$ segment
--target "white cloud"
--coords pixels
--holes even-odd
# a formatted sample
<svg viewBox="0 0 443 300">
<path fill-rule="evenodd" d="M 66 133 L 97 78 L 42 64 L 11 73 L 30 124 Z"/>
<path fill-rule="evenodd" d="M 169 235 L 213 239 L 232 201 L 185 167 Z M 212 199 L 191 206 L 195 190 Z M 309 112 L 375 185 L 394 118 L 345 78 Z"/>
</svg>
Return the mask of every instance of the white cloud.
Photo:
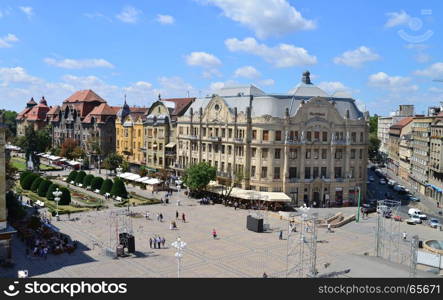
<svg viewBox="0 0 443 300">
<path fill-rule="evenodd" d="M 263 79 L 265 80 L 260 80 L 259 83 L 260 85 L 267 86 L 271 86 L 275 84 L 275 81 L 272 79 Z"/>
<path fill-rule="evenodd" d="M 337 81 L 333 81 L 329 82 L 320 82 L 317 86 L 326 92 L 331 95 L 334 95 L 338 97 L 352 97 L 352 95 L 358 93 L 359 91 L 360 90 L 355 90 L 345 85 L 341 82 Z"/>
<path fill-rule="evenodd" d="M 204 70 L 202 74 L 203 78 L 208 79 L 210 79 L 214 77 L 221 77 L 222 75 L 222 74 L 218 69 L 214 68 L 210 69 L 208 69 Z"/>
<path fill-rule="evenodd" d="M 260 72 L 255 69 L 254 67 L 250 66 L 245 66 L 235 70 L 234 76 L 237 77 L 242 77 L 251 79 L 260 77 L 261 76 Z"/>
<path fill-rule="evenodd" d="M 413 73 L 416 75 L 421 76 L 432 77 L 436 77 L 443 76 L 443 62 L 438 62 L 433 64 L 427 68 L 422 70 L 418 70 Z"/>
<path fill-rule="evenodd" d="M 114 66 L 109 62 L 104 59 L 64 59 L 58 60 L 51 58 L 45 58 L 44 61 L 47 64 L 62 68 L 69 69 L 75 69 L 96 68 L 100 68 L 98 67 L 107 68 L 114 68 Z"/>
<path fill-rule="evenodd" d="M 33 16 L 34 14 L 33 8 L 29 6 L 20 6 L 19 9 L 29 18 Z"/>
<path fill-rule="evenodd" d="M 11 83 L 38 83 L 39 79 L 36 77 L 29 75 L 24 68 L 20 67 L 15 67 L 11 68 L 0 68 L 0 81 L 2 81 L 1 85 L 3 86 L 7 86 Z"/>
<path fill-rule="evenodd" d="M 391 12 L 386 14 L 386 15 L 388 18 L 387 22 L 385 23 L 385 27 L 388 28 L 390 28 L 402 25 L 407 25 L 411 18 L 411 16 L 407 14 L 403 9 L 402 11 L 398 12 Z"/>
<path fill-rule="evenodd" d="M 161 77 L 157 79 L 163 89 L 163 93 L 166 93 L 165 97 L 171 97 L 179 95 L 184 98 L 189 90 L 190 93 L 196 92 L 195 91 L 194 87 L 190 84 L 184 81 L 181 77 L 177 76 L 168 77 L 164 76 Z"/>
<path fill-rule="evenodd" d="M 0 37 L 0 48 L 8 48 L 12 47 L 12 43 L 18 42 L 20 40 L 13 34 L 8 33 L 6 36 L 2 37 Z"/>
<path fill-rule="evenodd" d="M 308 51 L 303 48 L 288 44 L 280 44 L 274 47 L 270 47 L 264 44 L 260 44 L 253 38 L 249 37 L 239 41 L 237 38 L 233 38 L 225 40 L 225 44 L 228 49 L 233 52 L 238 52 L 240 51 L 259 56 L 276 67 L 280 68 L 297 66 L 312 65 L 317 63 L 317 58 L 309 54 Z"/>
<path fill-rule="evenodd" d="M 125 6 L 122 11 L 118 14 L 115 16 L 121 21 L 127 23 L 136 23 L 138 20 L 139 16 L 142 12 L 143 11 L 139 10 L 132 6 Z"/>
<path fill-rule="evenodd" d="M 226 80 L 228 81 L 224 81 L 212 82 L 209 87 L 209 91 L 206 92 L 212 93 L 221 89 L 225 87 L 238 85 L 238 83 L 236 81 L 232 80 Z"/>
<path fill-rule="evenodd" d="M 211 54 L 204 52 L 192 52 L 192 53 L 186 56 L 186 61 L 188 65 L 195 66 L 208 67 L 206 68 L 216 67 L 220 65 L 221 65 L 221 61 L 215 56 Z"/>
<path fill-rule="evenodd" d="M 316 26 L 314 21 L 306 19 L 292 6 L 285 0 L 201 0 L 199 2 L 212 4 L 220 8 L 225 16 L 245 26 L 254 31 L 257 37 L 262 38 L 266 38 L 272 36 L 279 36 L 301 30 L 307 30 L 314 29 Z"/>
<path fill-rule="evenodd" d="M 411 78 L 407 77 L 397 76 L 390 76 L 383 72 L 378 72 L 380 73 L 373 74 L 369 76 L 369 80 L 368 82 L 370 86 L 371 86 L 388 90 L 392 92 L 410 92 L 418 90 L 418 86 L 411 83 Z"/>
<path fill-rule="evenodd" d="M 380 60 L 380 56 L 367 47 L 363 46 L 360 47 L 354 50 L 350 50 L 345 52 L 340 56 L 334 58 L 334 60 L 333 60 L 335 64 L 343 64 L 352 67 L 361 67 L 364 63 L 372 61 Z"/>
<path fill-rule="evenodd" d="M 97 12 L 93 13 L 85 13 L 82 15 L 90 19 L 103 19 L 109 22 L 112 22 L 112 19 L 105 15 L 101 13 Z"/>
<path fill-rule="evenodd" d="M 158 23 L 166 25 L 174 24 L 175 22 L 175 20 L 173 16 L 167 15 L 158 14 L 156 20 Z"/>
</svg>

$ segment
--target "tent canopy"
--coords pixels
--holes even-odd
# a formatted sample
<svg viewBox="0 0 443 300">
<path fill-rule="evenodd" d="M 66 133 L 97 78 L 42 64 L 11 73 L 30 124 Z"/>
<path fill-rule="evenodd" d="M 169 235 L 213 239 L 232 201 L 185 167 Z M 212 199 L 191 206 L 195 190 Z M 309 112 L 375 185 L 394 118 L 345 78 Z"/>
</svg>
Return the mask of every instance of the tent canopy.
<svg viewBox="0 0 443 300">
<path fill-rule="evenodd" d="M 282 192 L 265 192 L 250 190 L 246 190 L 234 187 L 231 192 L 230 197 L 238 198 L 240 199 L 254 201 L 279 202 L 291 202 L 291 198 Z M 226 187 L 219 185 L 214 182 L 209 183 L 209 189 L 213 192 L 220 194 L 222 194 L 226 188 Z"/>
</svg>

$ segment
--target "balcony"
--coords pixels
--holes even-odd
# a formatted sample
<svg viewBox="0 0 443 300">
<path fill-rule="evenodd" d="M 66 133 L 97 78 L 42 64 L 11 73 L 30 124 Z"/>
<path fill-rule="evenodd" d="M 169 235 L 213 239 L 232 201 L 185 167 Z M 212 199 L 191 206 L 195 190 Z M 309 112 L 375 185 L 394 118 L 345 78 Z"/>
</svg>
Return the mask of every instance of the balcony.
<svg viewBox="0 0 443 300">
<path fill-rule="evenodd" d="M 177 169 L 185 169 L 185 166 L 181 164 L 174 164 L 174 167 Z"/>
<path fill-rule="evenodd" d="M 221 137 L 215 136 L 211 136 L 207 138 L 209 141 L 216 142 L 221 142 Z"/>
<path fill-rule="evenodd" d="M 176 156 L 176 152 L 174 151 L 165 151 L 165 155 L 168 156 Z"/>
<path fill-rule="evenodd" d="M 228 178 L 232 178 L 232 175 L 231 174 L 227 172 L 217 171 L 216 174 L 219 177 Z"/>
<path fill-rule="evenodd" d="M 188 135 L 187 138 L 193 140 L 197 140 L 198 138 L 198 136 L 196 135 Z"/>
<path fill-rule="evenodd" d="M 244 141 L 244 139 L 242 138 L 233 138 L 234 143 L 243 143 Z"/>
<path fill-rule="evenodd" d="M 348 144 L 346 140 L 334 140 L 330 143 L 333 145 L 346 145 Z"/>
<path fill-rule="evenodd" d="M 288 140 L 287 139 L 286 144 L 291 145 L 300 145 L 304 144 L 304 142 L 300 140 L 296 139 L 297 140 Z"/>
</svg>

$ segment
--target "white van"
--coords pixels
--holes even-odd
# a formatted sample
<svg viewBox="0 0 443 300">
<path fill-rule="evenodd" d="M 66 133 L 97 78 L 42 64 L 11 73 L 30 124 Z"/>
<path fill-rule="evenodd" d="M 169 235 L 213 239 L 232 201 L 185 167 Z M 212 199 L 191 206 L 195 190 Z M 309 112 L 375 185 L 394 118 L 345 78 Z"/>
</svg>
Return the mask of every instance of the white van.
<svg viewBox="0 0 443 300">
<path fill-rule="evenodd" d="M 424 213 L 423 215 L 420 210 L 416 208 L 411 208 L 408 210 L 408 214 L 411 218 L 413 216 L 418 217 L 423 220 L 427 219 L 427 217 Z"/>
</svg>

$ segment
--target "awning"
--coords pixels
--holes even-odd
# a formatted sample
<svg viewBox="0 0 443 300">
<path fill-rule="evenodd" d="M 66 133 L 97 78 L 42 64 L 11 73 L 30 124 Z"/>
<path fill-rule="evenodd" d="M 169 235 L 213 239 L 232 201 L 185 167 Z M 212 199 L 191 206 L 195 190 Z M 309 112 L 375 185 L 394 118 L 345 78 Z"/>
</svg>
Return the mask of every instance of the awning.
<svg viewBox="0 0 443 300">
<path fill-rule="evenodd" d="M 230 197 L 232 197 L 247 200 L 255 201 L 278 202 L 291 202 L 291 198 L 282 192 L 265 192 L 250 190 L 246 190 L 234 187 L 231 192 Z M 209 187 L 211 191 L 219 194 L 226 193 L 226 187 L 216 184 L 210 182 Z"/>
<path fill-rule="evenodd" d="M 168 143 L 165 147 L 168 148 L 172 148 L 176 146 L 176 143 L 172 142 Z"/>
<path fill-rule="evenodd" d="M 443 192 L 443 190 L 436 186 L 432 184 L 427 184 L 427 186 L 432 188 L 438 192 L 441 192 L 439 193 Z"/>
<path fill-rule="evenodd" d="M 134 180 L 137 182 L 142 182 L 151 178 L 147 177 L 141 177 L 141 178 Z"/>
<path fill-rule="evenodd" d="M 162 181 L 156 178 L 149 178 L 151 179 L 144 180 L 143 183 L 145 184 L 152 185 L 156 185 L 162 183 Z"/>
<path fill-rule="evenodd" d="M 81 165 L 81 163 L 74 161 L 68 161 L 67 163 L 72 166 L 79 165 Z"/>
</svg>

